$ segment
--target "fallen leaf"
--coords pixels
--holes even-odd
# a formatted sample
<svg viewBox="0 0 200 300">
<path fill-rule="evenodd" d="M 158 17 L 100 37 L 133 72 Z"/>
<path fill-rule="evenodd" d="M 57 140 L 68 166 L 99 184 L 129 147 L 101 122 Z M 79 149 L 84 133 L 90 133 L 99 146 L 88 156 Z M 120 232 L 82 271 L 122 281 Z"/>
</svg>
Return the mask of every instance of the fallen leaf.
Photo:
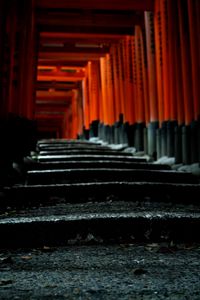
<svg viewBox="0 0 200 300">
<path fill-rule="evenodd" d="M 32 256 L 28 255 L 29 256 L 22 256 L 21 258 L 25 260 L 29 260 L 32 259 Z"/>
</svg>

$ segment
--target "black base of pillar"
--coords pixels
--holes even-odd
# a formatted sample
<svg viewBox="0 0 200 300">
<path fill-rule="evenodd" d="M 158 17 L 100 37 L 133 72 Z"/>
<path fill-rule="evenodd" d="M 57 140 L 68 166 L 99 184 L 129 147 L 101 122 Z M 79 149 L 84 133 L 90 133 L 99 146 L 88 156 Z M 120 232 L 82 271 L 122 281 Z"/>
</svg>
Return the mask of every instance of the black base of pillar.
<svg viewBox="0 0 200 300">
<path fill-rule="evenodd" d="M 129 125 L 127 133 L 128 145 L 130 147 L 134 147 L 134 138 L 135 130 L 135 126 L 136 125 L 133 124 Z"/>
<path fill-rule="evenodd" d="M 178 164 L 182 163 L 182 126 L 177 126 L 175 129 L 175 146 L 174 153 L 175 159 L 175 163 Z"/>
<path fill-rule="evenodd" d="M 157 142 L 157 131 L 159 124 L 156 120 L 155 122 L 148 123 L 147 132 L 147 145 L 148 149 L 147 150 L 147 154 L 154 158 L 157 156 L 157 146 L 156 148 Z"/>
<path fill-rule="evenodd" d="M 98 130 L 99 120 L 94 120 L 90 125 L 90 131 L 89 129 L 90 133 L 89 134 L 90 138 L 94 137 L 98 137 Z"/>
<path fill-rule="evenodd" d="M 120 127 L 119 122 L 116 122 L 114 125 L 114 144 L 119 144 L 119 125 Z"/>
<path fill-rule="evenodd" d="M 135 127 L 135 147 L 137 151 L 143 151 L 144 149 L 144 140 L 143 131 L 145 127 L 144 123 L 137 123 Z"/>
<path fill-rule="evenodd" d="M 167 156 L 167 123 L 169 122 L 165 121 L 162 123 L 161 130 L 161 156 Z"/>
<path fill-rule="evenodd" d="M 158 128 L 156 131 L 156 157 L 157 159 L 162 157 L 161 144 L 161 128 Z"/>
<path fill-rule="evenodd" d="M 175 121 L 168 121 L 167 124 L 167 156 L 170 157 L 174 157 L 175 153 L 175 127 L 177 126 L 177 122 Z"/>
<path fill-rule="evenodd" d="M 183 164 L 190 164 L 191 162 L 191 141 L 190 130 L 190 126 L 183 126 L 182 129 L 182 160 Z"/>
<path fill-rule="evenodd" d="M 146 126 L 143 130 L 143 134 L 144 148 L 144 153 L 147 154 L 148 154 L 148 147 L 147 134 L 147 130 Z"/>
<path fill-rule="evenodd" d="M 197 121 L 195 121 L 191 123 L 190 129 L 191 145 L 191 163 L 195 163 L 199 161 L 199 125 Z"/>
<path fill-rule="evenodd" d="M 88 129 L 84 129 L 83 131 L 83 135 L 84 139 L 89 140 L 90 134 L 90 130 Z"/>
</svg>

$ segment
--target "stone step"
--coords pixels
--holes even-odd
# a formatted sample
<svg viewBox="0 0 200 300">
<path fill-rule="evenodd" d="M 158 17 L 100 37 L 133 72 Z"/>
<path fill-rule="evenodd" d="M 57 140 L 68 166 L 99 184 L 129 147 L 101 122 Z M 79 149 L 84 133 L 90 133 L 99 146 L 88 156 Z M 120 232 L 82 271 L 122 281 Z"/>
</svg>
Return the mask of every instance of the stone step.
<svg viewBox="0 0 200 300">
<path fill-rule="evenodd" d="M 26 177 L 26 184 L 49 184 L 66 183 L 70 183 L 81 182 L 79 183 L 88 182 L 103 182 L 108 181 L 112 182 L 116 181 L 133 182 L 145 181 L 158 182 L 181 183 L 198 183 L 198 178 L 194 175 L 188 172 L 181 172 L 170 170 L 152 170 L 144 169 L 121 169 L 103 168 L 95 169 L 89 168 L 91 169 L 60 169 L 52 170 L 54 169 L 46 170 L 38 170 L 28 171 Z"/>
<path fill-rule="evenodd" d="M 195 203 L 199 204 L 200 184 L 188 184 L 148 182 L 95 182 L 91 183 L 85 183 L 41 185 L 18 185 L 11 187 L 5 187 L 1 192 L 1 208 L 4 209 L 9 206 L 12 207 L 25 207 L 51 204 L 52 205 L 62 202 L 63 203 L 69 202 L 73 204 L 78 203 L 94 202 L 96 203 L 104 201 L 115 201 L 138 202 L 149 201 L 149 203 L 159 202 L 172 203 L 195 204 Z"/>
<path fill-rule="evenodd" d="M 87 168 L 85 169 L 92 168 L 103 168 L 122 169 L 144 169 L 159 170 L 171 170 L 171 168 L 169 165 L 157 164 L 142 162 L 123 161 L 105 160 L 97 160 L 89 161 L 91 160 L 82 161 L 78 161 L 74 160 L 72 161 L 61 161 L 39 162 L 33 162 L 30 164 L 26 166 L 28 170 L 42 170 L 55 169 L 75 169 L 77 168 L 82 169 Z"/>
<path fill-rule="evenodd" d="M 40 147 L 56 146 L 63 145 L 61 146 L 73 145 L 80 146 L 78 145 L 89 146 L 102 146 L 102 143 L 100 142 L 93 142 L 86 140 L 79 140 L 61 139 L 47 139 L 45 140 L 40 140 L 37 142 L 37 146 Z"/>
<path fill-rule="evenodd" d="M 52 246 L 61 246 L 79 243 L 83 244 L 89 241 L 93 244 L 104 243 L 119 243 L 123 241 L 127 243 L 150 242 L 200 242 L 200 210 L 199 205 L 195 206 L 167 205 L 160 202 L 158 206 L 153 206 L 143 203 L 139 206 L 124 202 L 108 203 L 92 203 L 76 206 L 67 204 L 54 207 L 43 207 L 36 209 L 14 212 L 11 211 L 1 215 L 0 224 L 1 248 L 16 247 L 37 247 L 45 245 Z"/>
<path fill-rule="evenodd" d="M 75 154 L 79 155 L 83 154 L 84 155 L 102 155 L 107 156 L 105 155 L 120 156 L 118 155 L 128 157 L 130 156 L 130 153 L 119 151 L 114 150 L 110 149 L 102 149 L 104 148 L 96 149 L 97 148 L 90 149 L 84 148 L 76 149 L 72 149 L 68 148 L 70 149 L 63 149 L 65 150 L 60 149 L 49 151 L 50 150 L 45 151 L 41 151 L 38 153 L 40 156 L 55 155 L 53 156 L 60 155 L 75 155 Z"/>
<path fill-rule="evenodd" d="M 119 153 L 118 155 L 114 155 L 110 154 L 111 155 L 98 154 L 100 155 L 94 154 L 88 155 L 90 154 L 84 154 L 64 155 L 38 155 L 37 157 L 37 161 L 42 162 L 61 161 L 75 161 L 73 160 L 80 161 L 85 161 L 83 160 L 89 161 L 87 160 L 94 161 L 99 160 L 103 161 L 106 160 L 132 162 L 147 162 L 147 159 L 143 157 L 135 157 L 129 154 L 128 156 L 122 155 Z"/>
<path fill-rule="evenodd" d="M 116 150 L 109 148 L 111 147 L 99 145 L 93 144 L 82 144 L 84 143 L 76 144 L 75 143 L 69 144 L 70 143 L 66 144 L 61 143 L 63 144 L 58 144 L 54 145 L 50 144 L 43 144 L 37 145 L 37 150 L 40 151 L 47 151 L 52 152 L 50 151 L 65 150 L 71 150 L 69 149 L 77 150 L 81 149 L 94 150 L 92 149 L 101 150 L 111 150 L 116 151 Z M 117 151 L 122 151 L 122 149 L 121 149 Z"/>
</svg>

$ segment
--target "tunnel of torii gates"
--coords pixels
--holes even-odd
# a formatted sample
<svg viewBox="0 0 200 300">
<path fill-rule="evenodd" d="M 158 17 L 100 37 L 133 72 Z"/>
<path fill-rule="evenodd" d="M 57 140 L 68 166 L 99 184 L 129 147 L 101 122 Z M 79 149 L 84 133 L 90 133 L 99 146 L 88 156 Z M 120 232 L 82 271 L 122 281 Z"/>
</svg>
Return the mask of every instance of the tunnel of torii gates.
<svg viewBox="0 0 200 300">
<path fill-rule="evenodd" d="M 68 32 L 48 30 L 44 31 L 43 23 L 50 16 L 42 16 L 34 9 L 38 1 L 20 0 L 11 0 L 9 5 L 3 0 L 0 4 L 0 64 L 1 68 L 0 105 L 1 116 L 9 112 L 13 112 L 31 119 L 36 119 L 41 137 L 68 138 L 87 138 L 95 136 L 109 143 L 125 143 L 156 158 L 163 156 L 175 157 L 177 163 L 188 163 L 199 162 L 200 156 L 200 24 L 200 0 L 154 0 L 150 10 L 140 11 L 140 17 L 135 18 L 130 34 L 80 32 Z M 109 18 L 100 21 L 106 23 L 109 28 Z"/>
</svg>

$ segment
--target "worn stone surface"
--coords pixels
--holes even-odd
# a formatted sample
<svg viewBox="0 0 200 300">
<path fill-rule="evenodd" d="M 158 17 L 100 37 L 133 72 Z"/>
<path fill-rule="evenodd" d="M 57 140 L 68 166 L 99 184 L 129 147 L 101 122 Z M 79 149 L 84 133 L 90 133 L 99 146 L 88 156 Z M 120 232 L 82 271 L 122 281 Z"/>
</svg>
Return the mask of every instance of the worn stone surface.
<svg viewBox="0 0 200 300">
<path fill-rule="evenodd" d="M 165 243 L 159 244 L 136 245 L 133 244 L 129 245 L 124 244 L 109 246 L 70 246 L 63 248 L 50 248 L 45 245 L 40 248 L 12 251 L 0 251 L 0 298 L 6 300 L 21 299 L 19 300 L 35 299 L 33 300 L 56 299 L 62 300 L 67 299 L 103 299 L 113 300 L 117 299 L 126 300 L 132 299 L 141 300 L 155 300 L 160 299 L 179 300 L 188 299 L 199 300 L 200 296 L 200 246 L 193 244 L 188 245 L 186 244 L 170 245 Z"/>
</svg>

